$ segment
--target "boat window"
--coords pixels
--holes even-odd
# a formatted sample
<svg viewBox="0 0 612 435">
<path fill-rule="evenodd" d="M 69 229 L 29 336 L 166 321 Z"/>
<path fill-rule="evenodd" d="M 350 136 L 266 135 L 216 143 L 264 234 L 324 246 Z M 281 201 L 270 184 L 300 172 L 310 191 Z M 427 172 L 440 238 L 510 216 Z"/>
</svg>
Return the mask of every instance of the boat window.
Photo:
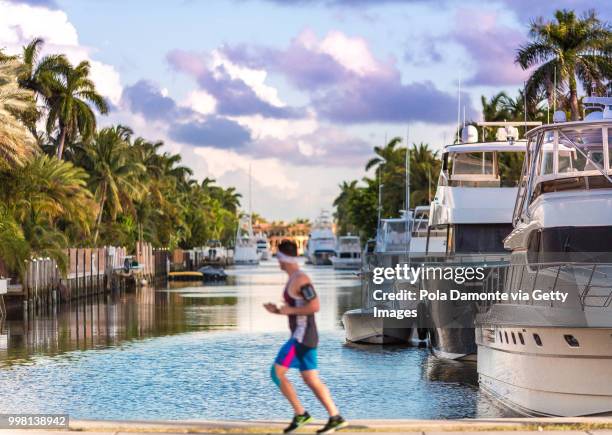
<svg viewBox="0 0 612 435">
<path fill-rule="evenodd" d="M 572 335 L 567 334 L 569 335 L 564 335 L 564 338 L 570 347 L 579 347 L 579 343 L 577 339 Z"/>
<path fill-rule="evenodd" d="M 541 338 L 540 338 L 539 334 L 535 333 L 533 335 L 534 340 L 537 345 L 541 347 L 543 343 L 542 342 Z"/>
<path fill-rule="evenodd" d="M 512 224 L 461 224 L 455 226 L 454 240 L 455 252 L 460 253 L 496 253 L 505 252 L 503 245 L 503 239 L 509 234 L 512 229 Z"/>
<path fill-rule="evenodd" d="M 604 163 L 603 158 L 602 131 L 601 127 L 588 127 L 590 128 L 572 129 L 561 129 L 559 132 L 559 173 L 571 173 L 587 171 L 596 171 L 603 168 Z"/>
<path fill-rule="evenodd" d="M 519 185 L 518 186 L 518 193 L 516 198 L 514 211 L 513 214 L 513 223 L 516 224 L 520 219 L 524 206 L 526 197 L 528 196 L 528 190 L 529 184 L 528 182 L 531 165 L 530 165 L 539 136 L 530 137 L 527 147 L 527 151 L 524 156 Z"/>
<path fill-rule="evenodd" d="M 518 332 L 518 335 L 521 345 L 524 345 L 525 343 L 524 338 L 521 332 Z"/>
<path fill-rule="evenodd" d="M 502 333 L 503 332 L 499 331 L 499 334 L 500 342 L 502 342 L 503 344 L 503 340 Z"/>
<path fill-rule="evenodd" d="M 552 130 L 544 132 L 542 144 L 539 151 L 538 163 L 537 175 L 544 175 L 553 174 L 554 146 L 554 134 Z"/>
<path fill-rule="evenodd" d="M 493 164 L 493 152 L 475 152 L 467 153 L 463 152 L 454 154 L 453 163 L 453 175 L 493 175 L 494 171 Z"/>
<path fill-rule="evenodd" d="M 504 332 L 505 339 L 506 343 L 510 344 L 509 343 L 509 341 L 507 332 Z"/>
<path fill-rule="evenodd" d="M 511 332 L 511 335 L 513 343 L 514 344 L 516 345 L 517 344 L 516 339 L 514 332 Z"/>
</svg>

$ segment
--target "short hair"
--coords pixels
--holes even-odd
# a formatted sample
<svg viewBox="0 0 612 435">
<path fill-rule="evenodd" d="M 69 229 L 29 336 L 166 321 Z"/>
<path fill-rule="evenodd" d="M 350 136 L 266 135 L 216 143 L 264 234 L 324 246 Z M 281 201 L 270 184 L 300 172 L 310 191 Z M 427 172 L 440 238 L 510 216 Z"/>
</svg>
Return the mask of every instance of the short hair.
<svg viewBox="0 0 612 435">
<path fill-rule="evenodd" d="M 285 239 L 281 241 L 281 242 L 278 246 L 278 251 L 286 255 L 294 257 L 297 257 L 298 253 L 298 248 L 296 242 L 293 241 L 288 239 Z"/>
</svg>

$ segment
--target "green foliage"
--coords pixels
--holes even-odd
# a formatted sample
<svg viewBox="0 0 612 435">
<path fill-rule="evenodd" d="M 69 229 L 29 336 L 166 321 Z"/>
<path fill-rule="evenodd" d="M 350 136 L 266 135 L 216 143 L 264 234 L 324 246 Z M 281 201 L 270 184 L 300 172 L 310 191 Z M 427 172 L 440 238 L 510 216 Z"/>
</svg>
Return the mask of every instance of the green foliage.
<svg viewBox="0 0 612 435">
<path fill-rule="evenodd" d="M 564 95 L 567 88 L 570 92 L 566 98 L 558 98 L 557 107 L 571 111 L 571 120 L 578 120 L 580 114 L 577 88 L 579 79 L 588 93 L 594 88 L 603 95 L 606 89 L 606 82 L 612 78 L 612 34 L 609 23 L 601 21 L 593 10 L 580 17 L 576 16 L 575 11 L 557 10 L 554 16 L 554 21 L 545 21 L 542 17 L 532 22 L 530 30 L 531 41 L 519 48 L 515 61 L 524 69 L 535 67 L 527 83 L 527 95 L 531 100 L 545 94 L 551 107 L 553 95 Z M 557 84 L 555 89 L 555 75 Z"/>
<path fill-rule="evenodd" d="M 182 164 L 180 155 L 163 152 L 163 143 L 134 138 L 130 128 L 119 125 L 96 130 L 96 119 L 92 106 L 103 115 L 108 109 L 105 101 L 98 93 L 90 76 L 90 66 L 86 61 L 74 66 L 62 55 L 39 56 L 43 41 L 37 38 L 24 48 L 21 58 L 0 54 L 0 182 L 0 256 L 13 273 L 22 275 L 26 261 L 32 257 L 49 257 L 56 260 L 61 270 L 65 271 L 67 266 L 66 248 L 77 246 L 123 245 L 133 249 L 137 241 L 151 242 L 155 247 L 186 248 L 203 245 L 212 237 L 229 243 L 236 227 L 240 196 L 234 188 L 222 188 L 209 178 L 200 183 L 193 179 L 193 172 Z M 35 128 L 40 124 L 47 126 L 43 133 Z M 39 109 L 34 104 L 36 99 L 43 104 Z"/>
<path fill-rule="evenodd" d="M 340 186 L 340 193 L 334 201 L 335 210 L 334 214 L 338 227 L 338 232 L 342 234 L 350 232 L 358 235 L 364 239 L 370 238 L 375 235 L 377 223 L 379 187 L 382 183 L 381 196 L 381 217 L 397 217 L 406 207 L 405 193 L 406 185 L 406 148 L 400 147 L 402 140 L 397 137 L 392 139 L 385 147 L 374 147 L 375 156 L 366 163 L 365 170 L 374 170 L 374 177 L 363 177 L 361 187 L 357 181 L 343 182 Z M 437 156 L 437 152 L 432 151 L 426 143 L 412 144 L 410 151 L 410 207 L 429 203 L 430 198 L 435 192 L 435 178 L 439 172 L 440 162 Z"/>
</svg>

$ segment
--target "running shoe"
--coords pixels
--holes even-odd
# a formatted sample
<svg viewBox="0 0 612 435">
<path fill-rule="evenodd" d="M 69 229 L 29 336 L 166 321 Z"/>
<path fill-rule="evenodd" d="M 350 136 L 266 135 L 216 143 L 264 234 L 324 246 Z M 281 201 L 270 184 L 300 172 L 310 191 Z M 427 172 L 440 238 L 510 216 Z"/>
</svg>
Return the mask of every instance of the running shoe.
<svg viewBox="0 0 612 435">
<path fill-rule="evenodd" d="M 296 430 L 305 424 L 312 420 L 312 418 L 308 412 L 304 412 L 303 414 L 299 415 L 295 415 L 292 421 L 289 426 L 286 427 L 283 432 L 286 433 L 290 433 Z"/>
<path fill-rule="evenodd" d="M 340 415 L 337 415 L 329 418 L 327 424 L 321 429 L 317 430 L 317 434 L 330 434 L 335 432 L 335 431 L 348 426 L 348 422 Z"/>
</svg>

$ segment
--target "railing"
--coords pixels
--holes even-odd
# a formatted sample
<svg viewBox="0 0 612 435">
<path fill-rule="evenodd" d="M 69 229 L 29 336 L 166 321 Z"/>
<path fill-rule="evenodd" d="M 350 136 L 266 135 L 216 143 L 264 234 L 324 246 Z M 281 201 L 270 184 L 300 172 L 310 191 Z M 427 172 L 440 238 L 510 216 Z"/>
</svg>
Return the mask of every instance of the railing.
<svg viewBox="0 0 612 435">
<path fill-rule="evenodd" d="M 556 263 L 534 263 L 517 265 L 501 264 L 492 268 L 484 283 L 483 291 L 515 291 L 519 289 L 529 292 L 536 290 L 541 290 L 545 292 L 566 292 L 575 295 L 583 311 L 587 308 L 609 308 L 612 303 L 612 263 L 554 262 Z M 564 303 L 556 300 L 551 300 L 548 305 L 552 307 L 560 307 Z M 529 303 L 534 304 L 534 299 L 530 298 Z"/>
</svg>

